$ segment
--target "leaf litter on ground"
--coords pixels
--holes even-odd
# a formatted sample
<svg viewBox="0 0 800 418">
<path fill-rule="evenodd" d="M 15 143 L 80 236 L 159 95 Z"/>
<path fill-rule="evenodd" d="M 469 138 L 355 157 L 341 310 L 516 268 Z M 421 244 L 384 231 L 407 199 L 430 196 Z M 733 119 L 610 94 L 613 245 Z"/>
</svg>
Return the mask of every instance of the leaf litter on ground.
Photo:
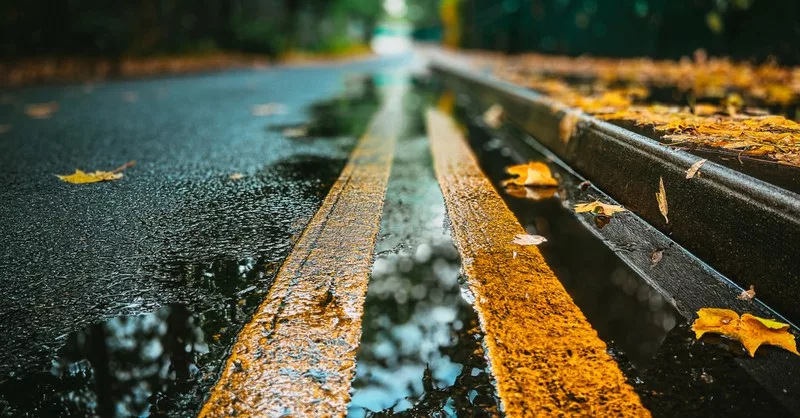
<svg viewBox="0 0 800 418">
<path fill-rule="evenodd" d="M 123 177 L 122 171 L 135 165 L 136 161 L 130 161 L 111 171 L 102 171 L 98 170 L 93 172 L 88 173 L 78 169 L 75 170 L 75 173 L 68 175 L 55 175 L 61 180 L 69 183 L 78 184 L 84 184 L 100 182 L 117 180 Z"/>
<path fill-rule="evenodd" d="M 788 332 L 790 325 L 769 319 L 761 318 L 745 312 L 741 317 L 736 312 L 728 309 L 714 308 L 702 308 L 697 312 L 698 318 L 693 322 L 692 329 L 696 334 L 696 339 L 700 339 L 705 333 L 716 333 L 741 342 L 750 356 L 754 357 L 756 350 L 762 345 L 776 345 L 799 356 L 796 346 L 795 337 Z"/>
</svg>

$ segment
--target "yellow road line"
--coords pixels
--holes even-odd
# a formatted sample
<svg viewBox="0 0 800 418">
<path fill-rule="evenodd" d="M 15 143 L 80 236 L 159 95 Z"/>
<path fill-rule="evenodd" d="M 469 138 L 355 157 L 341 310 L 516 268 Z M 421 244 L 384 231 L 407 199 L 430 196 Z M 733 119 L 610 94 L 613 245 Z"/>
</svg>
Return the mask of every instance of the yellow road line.
<svg viewBox="0 0 800 418">
<path fill-rule="evenodd" d="M 462 134 L 446 114 L 430 109 L 425 116 L 438 179 L 452 224 L 454 240 L 462 256 L 463 266 L 485 336 L 491 368 L 497 382 L 497 388 L 507 417 L 557 415 L 609 417 L 650 415 L 624 377 L 614 360 L 608 355 L 604 344 L 548 266 L 537 247 L 512 244 L 515 234 L 526 233 L 479 167 Z"/>
<path fill-rule="evenodd" d="M 241 331 L 221 376 L 200 413 L 200 417 L 241 416 L 341 416 L 346 415 L 350 384 L 355 372 L 355 357 L 360 339 L 363 307 L 395 144 L 401 125 L 399 104 L 395 99 L 376 114 L 366 135 L 361 139 L 340 176 L 280 270 L 270 291 L 250 322 Z"/>
</svg>

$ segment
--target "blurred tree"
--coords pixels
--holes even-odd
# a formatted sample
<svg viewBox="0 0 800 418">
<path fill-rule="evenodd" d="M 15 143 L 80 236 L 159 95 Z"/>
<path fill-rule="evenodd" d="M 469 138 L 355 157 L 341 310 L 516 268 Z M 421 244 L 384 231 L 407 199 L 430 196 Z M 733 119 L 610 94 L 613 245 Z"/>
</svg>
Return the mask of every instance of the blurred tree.
<svg viewBox="0 0 800 418">
<path fill-rule="evenodd" d="M 203 53 L 220 49 L 277 55 L 286 49 L 295 48 L 316 50 L 339 47 L 346 43 L 360 43 L 367 40 L 383 12 L 380 0 L 140 0 L 132 2 L 93 0 L 8 0 L 0 3 L 0 57 L 13 58 L 32 56 L 94 56 L 111 57 L 185 53 Z"/>
</svg>

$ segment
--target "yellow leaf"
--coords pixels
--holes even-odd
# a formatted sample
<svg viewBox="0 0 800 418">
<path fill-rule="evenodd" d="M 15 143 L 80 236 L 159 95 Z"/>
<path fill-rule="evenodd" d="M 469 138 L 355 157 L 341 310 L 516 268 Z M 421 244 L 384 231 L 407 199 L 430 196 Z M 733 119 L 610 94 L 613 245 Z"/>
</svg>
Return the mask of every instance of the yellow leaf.
<svg viewBox="0 0 800 418">
<path fill-rule="evenodd" d="M 135 161 L 131 161 L 123 165 L 112 171 L 97 171 L 88 173 L 81 170 L 76 169 L 74 174 L 66 175 L 56 175 L 61 180 L 69 183 L 78 184 L 83 184 L 117 180 L 123 177 L 122 171 L 136 164 Z"/>
<path fill-rule="evenodd" d="M 659 192 L 655 194 L 661 214 L 663 215 L 667 223 L 669 223 L 668 216 L 667 218 L 668 213 L 668 209 L 667 198 L 665 189 L 663 179 L 664 178 L 660 177 L 659 188 Z"/>
<path fill-rule="evenodd" d="M 234 173 L 229 176 L 230 180 L 239 180 L 243 178 L 245 176 L 237 171 L 236 173 Z"/>
<path fill-rule="evenodd" d="M 117 180 L 123 177 L 123 173 L 117 173 L 102 171 L 96 171 L 92 173 L 87 173 L 81 170 L 76 169 L 75 173 L 68 175 L 56 175 L 62 180 L 70 183 L 77 184 L 93 183 L 97 182 Z"/>
<path fill-rule="evenodd" d="M 741 342 L 752 358 L 757 350 L 763 344 L 779 346 L 795 354 L 800 355 L 796 347 L 795 337 L 788 332 L 789 325 L 772 320 L 758 317 L 745 313 L 740 318 L 738 314 L 732 310 L 716 308 L 702 308 L 697 312 L 698 316 L 692 326 L 698 340 L 706 333 L 714 333 L 723 335 Z"/>
<path fill-rule="evenodd" d="M 627 211 L 623 207 L 616 205 L 611 205 L 603 203 L 599 201 L 594 202 L 574 205 L 576 206 L 574 208 L 576 213 L 590 212 L 598 214 L 607 216 L 611 216 L 616 213 Z"/>
<path fill-rule="evenodd" d="M 694 177 L 698 172 L 700 168 L 707 160 L 706 159 L 702 159 L 691 165 L 693 166 L 691 166 L 686 172 L 686 179 L 690 179 Z"/>
<path fill-rule="evenodd" d="M 547 165 L 541 162 L 528 162 L 530 163 L 511 166 L 506 168 L 506 172 L 517 177 L 505 181 L 504 185 L 514 184 L 520 186 L 543 187 L 554 187 L 558 185 L 558 181 L 552 177 L 552 173 Z"/>
</svg>

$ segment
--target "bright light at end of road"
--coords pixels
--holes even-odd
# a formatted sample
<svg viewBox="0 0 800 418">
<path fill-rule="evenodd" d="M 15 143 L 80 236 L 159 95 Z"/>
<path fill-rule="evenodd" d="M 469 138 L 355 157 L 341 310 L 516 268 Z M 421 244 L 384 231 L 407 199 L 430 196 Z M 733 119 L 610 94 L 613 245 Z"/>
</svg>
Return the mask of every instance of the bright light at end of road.
<svg viewBox="0 0 800 418">
<path fill-rule="evenodd" d="M 384 0 L 383 6 L 389 16 L 398 18 L 405 16 L 407 10 L 407 6 L 405 0 Z"/>
</svg>

